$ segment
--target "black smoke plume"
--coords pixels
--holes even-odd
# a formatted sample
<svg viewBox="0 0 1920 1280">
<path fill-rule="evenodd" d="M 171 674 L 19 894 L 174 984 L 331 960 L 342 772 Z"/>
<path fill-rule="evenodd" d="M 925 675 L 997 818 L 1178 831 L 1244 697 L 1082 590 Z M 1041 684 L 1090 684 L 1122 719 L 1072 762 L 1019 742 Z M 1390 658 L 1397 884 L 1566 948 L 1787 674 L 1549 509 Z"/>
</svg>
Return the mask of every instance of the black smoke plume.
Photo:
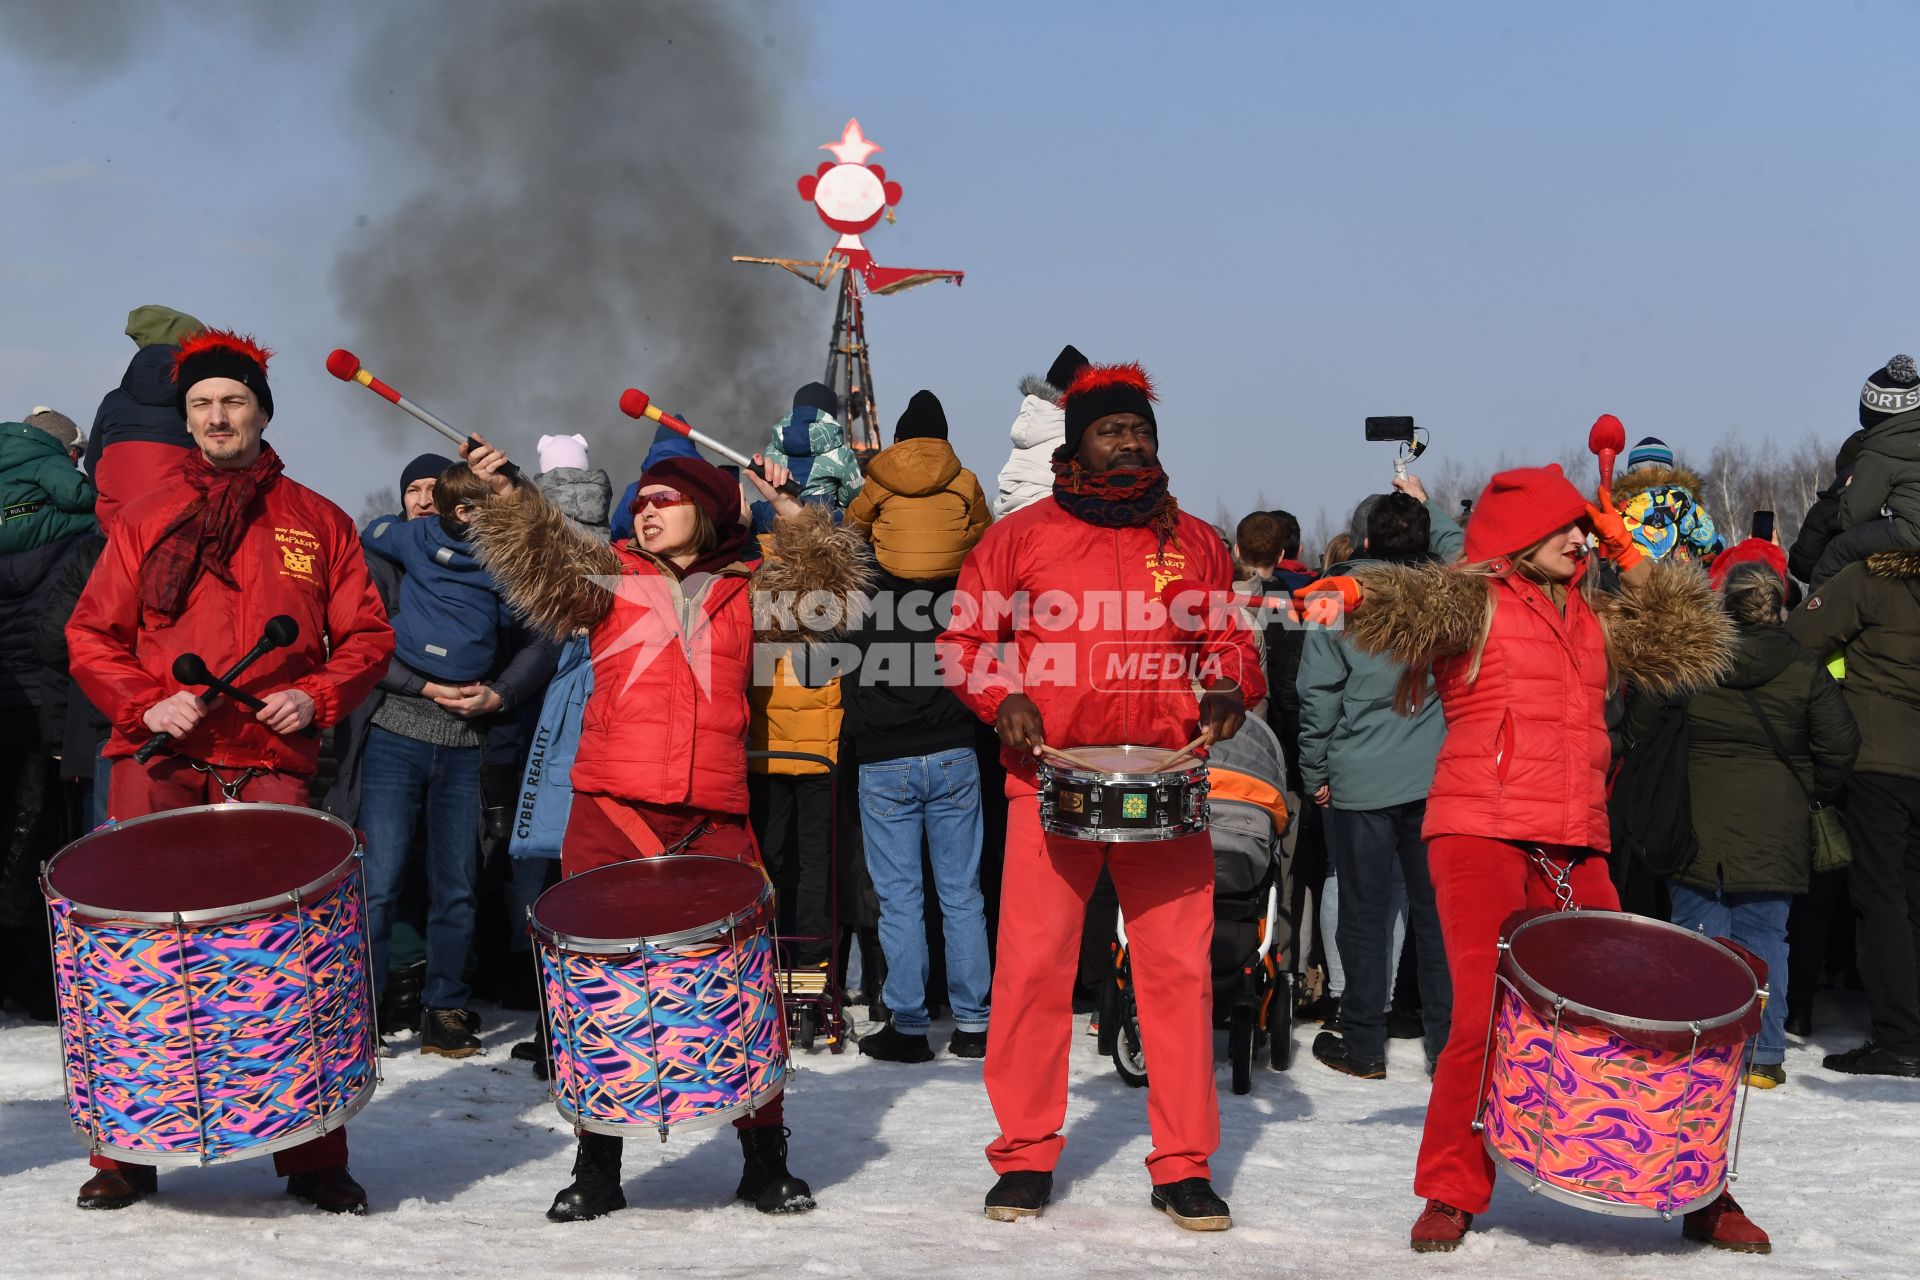
<svg viewBox="0 0 1920 1280">
<path fill-rule="evenodd" d="M 97 78 L 139 56 L 171 22 L 228 23 L 270 57 L 307 58 L 321 37 L 345 32 L 356 48 L 347 60 L 340 107 L 366 158 L 357 217 L 342 229 L 331 284 L 344 322 L 341 339 L 379 373 L 458 426 L 497 439 L 530 465 L 537 436 L 581 432 L 618 481 L 632 478 L 653 431 L 619 415 L 617 393 L 634 384 L 708 433 L 753 452 L 800 384 L 821 374 L 831 302 L 781 271 L 730 263 L 732 253 L 811 257 L 827 242 L 792 186 L 812 152 L 787 119 L 811 52 L 800 6 L 760 0 L 338 0 L 323 5 L 215 5 L 136 0 L 10 0 L 0 7 L 0 37 L 42 62 Z"/>
</svg>

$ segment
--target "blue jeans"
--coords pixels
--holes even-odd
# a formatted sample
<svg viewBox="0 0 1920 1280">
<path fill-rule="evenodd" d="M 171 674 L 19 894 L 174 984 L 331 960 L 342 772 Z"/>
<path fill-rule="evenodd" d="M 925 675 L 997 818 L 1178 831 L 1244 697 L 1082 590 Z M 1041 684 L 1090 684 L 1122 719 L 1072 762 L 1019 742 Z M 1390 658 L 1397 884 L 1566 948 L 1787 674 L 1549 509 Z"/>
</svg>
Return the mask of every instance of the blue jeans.
<svg viewBox="0 0 1920 1280">
<path fill-rule="evenodd" d="M 1727 937 L 1749 950 L 1767 965 L 1769 993 L 1753 1058 L 1755 1065 L 1774 1065 L 1784 1061 L 1789 965 L 1787 926 L 1792 897 L 1788 893 L 1704 891 L 1676 882 L 1670 882 L 1673 923 L 1712 937 Z"/>
<path fill-rule="evenodd" d="M 971 747 L 860 765 L 860 799 L 867 864 L 880 904 L 879 936 L 888 966 L 882 994 L 899 1032 L 925 1035 L 929 1022 L 925 990 L 929 967 L 921 854 L 924 835 L 943 917 L 949 996 L 956 1025 L 966 1031 L 986 1031 L 991 982 L 983 899 L 979 879 L 983 816 L 978 762 Z"/>
<path fill-rule="evenodd" d="M 1375 810 L 1326 810 L 1327 841 L 1336 866 L 1340 895 L 1335 939 L 1347 980 L 1341 1002 L 1341 1029 L 1355 1057 L 1376 1062 L 1387 1057 L 1384 1020 L 1397 962 L 1393 941 L 1396 880 L 1403 886 L 1409 925 L 1416 939 L 1416 956 L 1428 1062 L 1436 1062 L 1451 1033 L 1452 987 L 1421 828 L 1427 803 L 1421 800 Z"/>
<path fill-rule="evenodd" d="M 427 822 L 427 976 L 422 998 L 426 1008 L 464 1008 L 471 996 L 463 974 L 475 931 L 481 812 L 481 747 L 437 747 L 372 725 L 364 752 L 360 825 L 366 837 L 365 870 L 376 989 L 385 992 L 394 903 L 401 890 L 414 831 L 424 803 Z"/>
</svg>

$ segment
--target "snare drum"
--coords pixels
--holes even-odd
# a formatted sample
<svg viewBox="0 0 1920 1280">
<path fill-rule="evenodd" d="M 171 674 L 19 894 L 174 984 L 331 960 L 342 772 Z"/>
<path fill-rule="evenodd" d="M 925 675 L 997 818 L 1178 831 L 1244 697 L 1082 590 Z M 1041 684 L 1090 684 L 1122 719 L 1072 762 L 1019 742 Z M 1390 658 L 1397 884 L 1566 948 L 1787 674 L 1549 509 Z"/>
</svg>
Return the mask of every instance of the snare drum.
<svg viewBox="0 0 1920 1280">
<path fill-rule="evenodd" d="M 375 1032 L 357 837 L 344 823 L 319 811 L 271 804 L 225 804 L 168 811 L 104 827 L 65 847 L 43 868 L 42 887 L 49 904 L 70 1120 L 96 1153 L 145 1164 L 218 1163 L 287 1149 L 337 1128 L 370 1099 L 377 1080 Z"/>
<path fill-rule="evenodd" d="M 1532 1190 L 1590 1210 L 1618 1215 L 1671 1217 L 1710 1204 L 1730 1180 L 1729 1143 L 1737 1153 L 1736 1104 L 1748 1042 L 1757 1034 L 1764 997 L 1765 966 L 1743 951 L 1664 922 L 1625 913 L 1570 911 L 1537 915 L 1513 927 L 1503 938 L 1481 1112 L 1476 1124 L 1498 1166 Z"/>
<path fill-rule="evenodd" d="M 757 864 L 724 858 L 678 855 L 633 859 L 570 877 L 544 892 L 530 911 L 552 1058 L 552 1095 L 563 1117 L 582 1129 L 616 1136 L 647 1128 L 660 1135 L 724 1124 L 771 1102 L 784 1089 L 789 1050 L 775 973 L 772 887 Z"/>
<path fill-rule="evenodd" d="M 1099 842 L 1138 842 L 1161 841 L 1202 833 L 1208 829 L 1208 777 L 1205 763 L 1194 761 L 1174 770 L 1157 771 L 1154 766 L 1169 755 L 1167 749 L 1123 745 L 1075 747 L 1072 753 L 1098 767 L 1081 769 L 1061 760 L 1043 758 L 1037 764 L 1040 826 L 1048 834 Z"/>
</svg>

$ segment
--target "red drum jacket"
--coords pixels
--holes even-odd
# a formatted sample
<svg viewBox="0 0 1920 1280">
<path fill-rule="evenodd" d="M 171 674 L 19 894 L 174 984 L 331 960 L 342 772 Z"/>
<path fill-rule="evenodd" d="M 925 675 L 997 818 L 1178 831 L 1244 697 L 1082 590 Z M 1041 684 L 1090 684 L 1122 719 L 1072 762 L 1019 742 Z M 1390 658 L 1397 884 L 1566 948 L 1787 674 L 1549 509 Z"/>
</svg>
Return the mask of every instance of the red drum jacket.
<svg viewBox="0 0 1920 1280">
<path fill-rule="evenodd" d="M 1151 527 L 1105 528 L 1073 517 L 1049 496 L 1015 512 L 989 528 L 961 567 L 951 624 L 937 643 L 941 661 L 961 700 L 982 720 L 993 723 L 1006 696 L 1021 691 L 1039 707 L 1049 746 L 1132 745 L 1177 749 L 1198 736 L 1198 687 L 1233 680 L 1250 706 L 1265 696 L 1266 682 L 1244 614 L 1232 605 L 1230 557 L 1217 530 L 1181 512 L 1173 537 L 1163 548 Z M 1003 752 L 1011 776 L 1033 786 L 1033 759 Z"/>
<path fill-rule="evenodd" d="M 183 483 L 153 489 L 121 507 L 104 551 L 66 628 L 72 674 L 85 694 L 114 724 L 104 752 L 108 757 L 128 757 L 152 735 L 141 719 L 147 710 L 183 688 L 170 671 L 178 655 L 195 652 L 217 676 L 252 649 L 272 616 L 290 615 L 300 628 L 295 644 L 263 654 L 236 682 L 241 689 L 260 697 L 292 687 L 314 698 L 316 725 L 328 727 L 346 718 L 383 674 L 393 651 L 393 633 L 367 570 L 356 529 L 342 509 L 282 474 L 254 500 L 248 529 L 231 566 L 239 590 L 202 571 L 178 619 L 170 620 L 143 607 L 136 590 L 146 552 L 178 511 L 195 496 Z M 268 768 L 310 777 L 317 767 L 318 736 L 278 735 L 259 724 L 253 711 L 220 697 L 193 731 L 166 749 L 220 767 Z"/>
</svg>

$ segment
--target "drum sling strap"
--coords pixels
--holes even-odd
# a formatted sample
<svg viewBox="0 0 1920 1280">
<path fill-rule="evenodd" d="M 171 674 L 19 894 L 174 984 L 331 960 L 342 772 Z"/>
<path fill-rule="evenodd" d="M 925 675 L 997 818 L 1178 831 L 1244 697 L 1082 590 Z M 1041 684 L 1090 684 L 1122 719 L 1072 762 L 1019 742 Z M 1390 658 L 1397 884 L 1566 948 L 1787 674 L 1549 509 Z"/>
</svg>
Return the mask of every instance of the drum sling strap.
<svg viewBox="0 0 1920 1280">
<path fill-rule="evenodd" d="M 1560 911 L 1576 910 L 1570 880 L 1575 861 L 1570 859 L 1564 862 L 1557 862 L 1547 857 L 1543 847 L 1536 845 L 1524 846 L 1528 859 L 1552 883 Z"/>
<path fill-rule="evenodd" d="M 211 777 L 220 787 L 225 800 L 230 803 L 239 802 L 241 789 L 254 778 L 266 774 L 269 770 L 248 766 L 230 779 L 223 776 L 215 766 L 187 758 L 187 763 L 195 770 Z"/>
</svg>

